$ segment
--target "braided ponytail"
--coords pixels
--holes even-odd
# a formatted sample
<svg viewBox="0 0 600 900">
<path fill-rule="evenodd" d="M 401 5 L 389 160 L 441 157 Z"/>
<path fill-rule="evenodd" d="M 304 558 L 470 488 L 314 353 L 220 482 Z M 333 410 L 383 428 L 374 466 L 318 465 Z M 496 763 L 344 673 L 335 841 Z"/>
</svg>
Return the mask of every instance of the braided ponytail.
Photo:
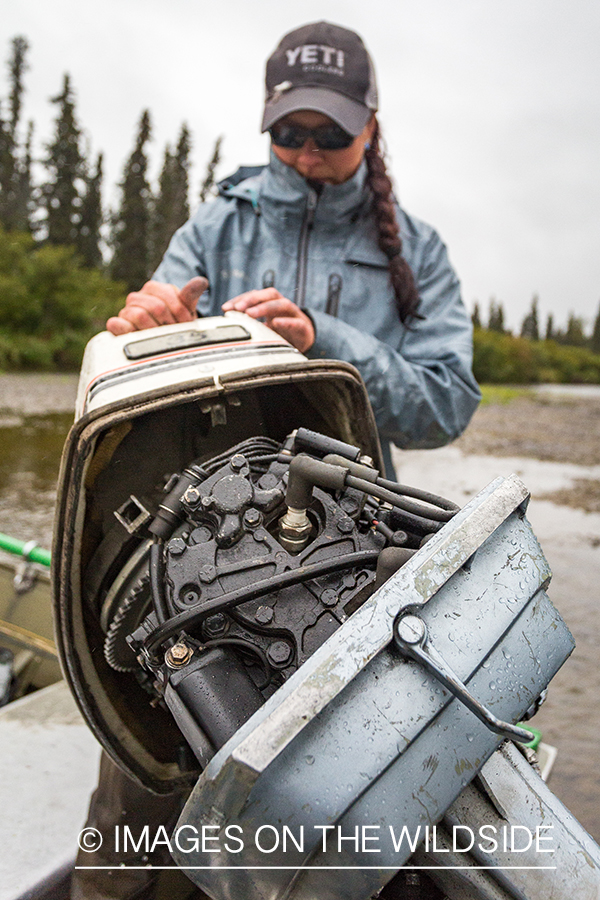
<svg viewBox="0 0 600 900">
<path fill-rule="evenodd" d="M 375 126 L 369 149 L 364 153 L 368 172 L 367 181 L 373 195 L 372 211 L 378 228 L 378 247 L 387 255 L 391 284 L 394 292 L 398 314 L 403 324 L 408 324 L 412 318 L 422 318 L 418 314 L 419 297 L 411 269 L 402 254 L 402 244 L 395 212 L 392 190 L 392 184 L 387 172 L 382 149 L 379 124 L 375 118 Z"/>
</svg>

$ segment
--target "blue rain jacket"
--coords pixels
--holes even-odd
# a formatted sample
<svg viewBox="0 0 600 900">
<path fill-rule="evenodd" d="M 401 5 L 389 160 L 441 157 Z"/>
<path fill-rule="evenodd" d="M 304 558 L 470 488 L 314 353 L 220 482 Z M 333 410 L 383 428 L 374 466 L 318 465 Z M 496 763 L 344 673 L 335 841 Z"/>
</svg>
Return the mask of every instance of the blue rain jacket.
<svg viewBox="0 0 600 900">
<path fill-rule="evenodd" d="M 268 167 L 243 168 L 219 185 L 219 197 L 201 207 L 174 236 L 153 279 L 181 287 L 197 274 L 207 277 L 210 287 L 199 300 L 198 311 L 203 315 L 220 315 L 222 303 L 246 291 L 271 286 L 309 312 L 316 329 L 316 341 L 306 355 L 310 358 L 336 358 L 355 364 L 365 381 L 376 418 L 388 473 L 392 471 L 389 441 L 401 448 L 427 448 L 447 444 L 465 429 L 481 397 L 472 373 L 472 325 L 461 300 L 458 279 L 448 260 L 445 247 L 434 229 L 397 208 L 404 255 L 414 274 L 421 301 L 419 311 L 424 318 L 413 321 L 409 329 L 401 323 L 396 310 L 385 254 L 378 248 L 376 226 L 369 211 L 371 198 L 364 161 L 351 179 L 340 185 L 324 185 L 319 195 L 303 177 L 272 154 Z"/>
</svg>

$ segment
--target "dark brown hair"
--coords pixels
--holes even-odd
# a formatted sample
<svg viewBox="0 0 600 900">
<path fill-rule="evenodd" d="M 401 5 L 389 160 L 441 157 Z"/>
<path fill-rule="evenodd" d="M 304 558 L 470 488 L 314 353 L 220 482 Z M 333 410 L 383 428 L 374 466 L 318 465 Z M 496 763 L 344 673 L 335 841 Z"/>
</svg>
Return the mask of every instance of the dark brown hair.
<svg viewBox="0 0 600 900">
<path fill-rule="evenodd" d="M 402 246 L 396 214 L 391 181 L 386 168 L 379 124 L 375 118 L 375 126 L 370 146 L 365 155 L 368 172 L 367 181 L 373 195 L 372 211 L 378 230 L 378 246 L 388 258 L 391 284 L 394 292 L 398 314 L 402 322 L 408 325 L 412 319 L 422 317 L 418 315 L 419 297 L 411 269 L 402 254 Z"/>
</svg>

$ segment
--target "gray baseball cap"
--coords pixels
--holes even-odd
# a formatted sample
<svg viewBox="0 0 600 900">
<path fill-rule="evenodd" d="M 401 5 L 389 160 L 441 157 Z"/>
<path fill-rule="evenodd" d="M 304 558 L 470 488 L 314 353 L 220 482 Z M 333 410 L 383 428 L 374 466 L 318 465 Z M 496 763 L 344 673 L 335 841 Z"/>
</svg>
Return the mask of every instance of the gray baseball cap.
<svg viewBox="0 0 600 900">
<path fill-rule="evenodd" d="M 372 61 L 359 34 L 339 26 L 322 21 L 303 26 L 285 35 L 267 62 L 266 71 L 266 101 L 261 131 L 266 131 L 280 119 L 290 113 L 301 110 L 312 110 L 326 115 L 353 136 L 359 135 L 378 107 L 377 85 Z"/>
</svg>

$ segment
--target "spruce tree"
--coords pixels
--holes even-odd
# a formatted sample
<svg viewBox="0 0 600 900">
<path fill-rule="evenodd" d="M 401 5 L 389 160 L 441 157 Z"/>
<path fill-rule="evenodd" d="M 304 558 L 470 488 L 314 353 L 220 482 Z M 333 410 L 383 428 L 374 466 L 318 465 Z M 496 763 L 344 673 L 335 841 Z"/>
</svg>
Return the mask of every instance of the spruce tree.
<svg viewBox="0 0 600 900">
<path fill-rule="evenodd" d="M 62 92 L 52 100 L 58 107 L 58 114 L 55 123 L 54 139 L 47 147 L 47 155 L 45 165 L 50 176 L 43 188 L 43 202 L 46 209 L 46 225 L 48 241 L 53 244 L 77 244 L 81 211 L 80 187 L 85 173 L 85 160 L 80 148 L 81 138 L 81 131 L 76 119 L 74 95 L 71 86 L 69 74 L 64 77 Z"/>
<path fill-rule="evenodd" d="M 16 143 L 17 130 L 20 119 L 24 87 L 23 82 L 23 76 L 28 67 L 26 60 L 26 54 L 29 49 L 29 45 L 25 37 L 21 36 L 16 36 L 12 42 L 12 53 L 9 62 L 9 68 L 11 80 L 10 107 L 11 115 L 10 124 L 11 132 L 13 139 Z"/>
<path fill-rule="evenodd" d="M 479 303 L 475 301 L 471 320 L 474 328 L 480 329 L 482 326 L 479 307 Z"/>
<path fill-rule="evenodd" d="M 121 202 L 119 210 L 113 218 L 113 238 L 114 253 L 111 268 L 113 279 L 125 282 L 130 290 L 139 289 L 148 278 L 150 267 L 150 215 L 151 193 L 147 178 L 148 160 L 146 154 L 146 146 L 151 134 L 151 125 L 149 112 L 145 110 L 142 115 L 138 127 L 133 151 L 126 163 L 122 180 L 120 184 L 121 194 Z"/>
<path fill-rule="evenodd" d="M 25 210 L 22 205 L 23 197 L 23 181 L 22 162 L 19 155 L 19 137 L 18 133 L 24 88 L 23 77 L 27 68 L 26 57 L 29 46 L 27 40 L 20 35 L 12 39 L 12 48 L 8 63 L 10 79 L 9 114 L 6 118 L 0 115 L 0 222 L 8 229 L 22 228 L 28 221 L 27 207 L 30 197 L 25 198 Z"/>
<path fill-rule="evenodd" d="M 159 180 L 159 190 L 153 205 L 151 269 L 155 269 L 160 262 L 174 233 L 189 217 L 189 158 L 191 147 L 189 130 L 183 123 L 175 153 L 172 153 L 169 144 L 165 150 L 164 161 Z"/>
<path fill-rule="evenodd" d="M 160 263 L 173 232 L 170 227 L 174 199 L 173 178 L 174 159 L 168 143 L 165 149 L 163 164 L 159 178 L 158 193 L 152 203 L 151 252 L 151 262 L 150 267 L 153 271 Z"/>
<path fill-rule="evenodd" d="M 565 345 L 580 347 L 584 347 L 587 342 L 584 331 L 583 320 L 575 315 L 574 313 L 570 313 L 568 319 L 566 332 L 564 334 L 563 341 Z"/>
<path fill-rule="evenodd" d="M 521 336 L 534 341 L 539 341 L 539 333 L 538 312 L 537 307 L 538 303 L 538 299 L 537 295 L 534 295 L 529 313 L 525 317 L 523 320 L 521 330 Z"/>
<path fill-rule="evenodd" d="M 28 124 L 26 139 L 20 160 L 16 183 L 16 195 L 14 225 L 15 230 L 28 232 L 32 235 L 36 230 L 36 223 L 34 217 L 36 206 L 35 197 L 36 191 L 33 183 L 32 172 L 32 165 L 33 161 L 32 152 L 34 125 L 32 120 Z"/>
<path fill-rule="evenodd" d="M 556 340 L 556 335 L 554 329 L 554 325 L 553 316 L 551 312 L 547 317 L 545 336 L 545 341 Z"/>
<path fill-rule="evenodd" d="M 191 136 L 187 125 L 183 122 L 173 160 L 174 173 L 173 182 L 174 203 L 173 210 L 173 222 L 175 226 L 174 230 L 178 229 L 190 216 L 189 197 L 189 178 L 191 143 Z"/>
<path fill-rule="evenodd" d="M 220 160 L 220 150 L 223 138 L 220 135 L 216 140 L 212 157 L 207 166 L 206 175 L 201 187 L 199 198 L 201 202 L 205 202 L 211 194 L 215 185 L 215 174 L 216 168 Z"/>
<path fill-rule="evenodd" d="M 81 206 L 81 215 L 76 244 L 76 248 L 85 265 L 91 268 L 100 266 L 102 262 L 102 255 L 100 247 L 101 236 L 100 231 L 103 220 L 101 193 L 103 174 L 103 154 L 99 153 L 94 174 L 88 174 L 85 180 L 86 187 Z"/>
<path fill-rule="evenodd" d="M 592 333 L 590 341 L 590 347 L 594 353 L 600 354 L 600 305 L 595 319 Z"/>
<path fill-rule="evenodd" d="M 10 128 L 8 120 L 4 117 L 2 106 L 0 106 L 0 225 L 4 226 L 6 229 L 10 229 L 10 210 L 14 161 L 12 153 L 12 148 L 10 136 Z"/>
<path fill-rule="evenodd" d="M 501 303 L 497 302 L 492 298 L 490 302 L 488 324 L 488 330 L 500 333 L 505 333 L 504 320 L 504 311 Z"/>
</svg>

